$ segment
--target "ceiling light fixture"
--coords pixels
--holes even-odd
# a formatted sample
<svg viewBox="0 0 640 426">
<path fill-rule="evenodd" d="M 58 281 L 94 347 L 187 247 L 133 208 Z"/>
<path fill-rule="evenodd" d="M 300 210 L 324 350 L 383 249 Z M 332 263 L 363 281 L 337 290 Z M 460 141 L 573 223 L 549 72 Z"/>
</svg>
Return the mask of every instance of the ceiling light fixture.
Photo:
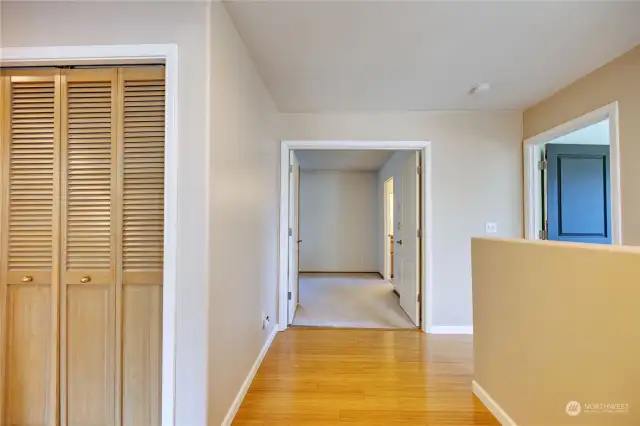
<svg viewBox="0 0 640 426">
<path fill-rule="evenodd" d="M 488 92 L 491 86 L 490 83 L 486 82 L 474 86 L 470 89 L 468 93 L 471 95 L 474 95 L 483 93 Z"/>
</svg>

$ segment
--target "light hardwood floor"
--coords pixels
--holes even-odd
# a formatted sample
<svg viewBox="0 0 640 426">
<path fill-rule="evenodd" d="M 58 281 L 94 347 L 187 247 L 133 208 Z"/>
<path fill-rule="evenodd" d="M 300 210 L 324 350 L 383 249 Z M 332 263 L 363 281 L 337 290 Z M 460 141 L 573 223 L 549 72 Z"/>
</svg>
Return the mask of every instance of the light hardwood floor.
<svg viewBox="0 0 640 426">
<path fill-rule="evenodd" d="M 471 391 L 472 369 L 472 336 L 426 335 L 418 331 L 408 330 L 324 329 L 289 329 L 278 334 L 264 360 L 235 418 L 234 425 L 304 426 L 341 424 L 362 425 L 451 425 L 462 426 L 499 424 Z"/>
</svg>

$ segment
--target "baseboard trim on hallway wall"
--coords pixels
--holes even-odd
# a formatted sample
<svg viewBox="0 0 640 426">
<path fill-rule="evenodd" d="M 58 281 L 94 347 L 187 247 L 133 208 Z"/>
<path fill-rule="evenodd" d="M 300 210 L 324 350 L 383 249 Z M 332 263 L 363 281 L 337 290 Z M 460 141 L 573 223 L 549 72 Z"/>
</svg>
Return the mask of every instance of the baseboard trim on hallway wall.
<svg viewBox="0 0 640 426">
<path fill-rule="evenodd" d="M 279 332 L 277 326 L 274 326 L 253 365 L 234 400 L 225 417 L 220 426 L 231 426 L 231 425 L 256 374 L 277 333 Z"/>
<path fill-rule="evenodd" d="M 376 271 L 299 271 L 299 274 L 340 274 L 344 275 L 353 274 L 369 274 L 378 275 L 382 276 L 383 275 Z"/>
<path fill-rule="evenodd" d="M 434 325 L 429 328 L 428 334 L 473 334 L 473 326 L 442 326 Z"/>
<path fill-rule="evenodd" d="M 502 426 L 517 426 L 517 425 L 495 400 L 474 380 L 472 382 L 472 391 L 478 398 L 496 418 Z"/>
</svg>

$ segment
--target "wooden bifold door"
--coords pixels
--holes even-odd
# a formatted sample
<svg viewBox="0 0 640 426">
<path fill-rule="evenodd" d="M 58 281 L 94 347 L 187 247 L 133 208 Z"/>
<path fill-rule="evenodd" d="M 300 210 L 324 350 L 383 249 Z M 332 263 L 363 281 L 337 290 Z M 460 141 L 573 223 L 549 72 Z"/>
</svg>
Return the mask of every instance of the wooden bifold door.
<svg viewBox="0 0 640 426">
<path fill-rule="evenodd" d="M 2 70 L 0 77 L 0 152 L 1 162 L 0 273 L 0 426 L 160 426 L 162 307 L 165 94 L 163 66 L 82 69 Z"/>
</svg>

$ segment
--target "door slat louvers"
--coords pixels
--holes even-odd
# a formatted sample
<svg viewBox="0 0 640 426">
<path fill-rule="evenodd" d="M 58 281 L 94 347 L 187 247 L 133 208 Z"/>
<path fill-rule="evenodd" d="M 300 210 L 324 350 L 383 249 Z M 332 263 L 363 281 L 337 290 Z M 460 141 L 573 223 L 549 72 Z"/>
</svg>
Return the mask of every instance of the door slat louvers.
<svg viewBox="0 0 640 426">
<path fill-rule="evenodd" d="M 14 82 L 11 86 L 11 114 L 9 152 L 10 170 L 9 187 L 8 270 L 50 270 L 52 266 L 53 207 L 54 203 L 54 140 L 55 84 L 53 80 L 34 82 Z"/>
<path fill-rule="evenodd" d="M 122 391 L 121 400 L 122 426 L 137 426 L 143 424 L 151 426 L 161 426 L 161 395 L 162 289 L 164 206 L 164 132 L 165 128 L 164 83 L 164 69 L 158 68 L 134 69 L 120 69 L 119 76 L 120 100 L 123 109 L 120 118 L 119 166 L 122 171 L 119 180 L 119 189 L 122 201 L 120 238 L 121 271 L 122 343 Z"/>
<path fill-rule="evenodd" d="M 0 70 L 0 140 L 2 192 L 1 202 L 0 259 L 0 425 L 54 425 L 57 418 L 57 316 L 59 272 L 59 187 L 60 87 L 56 71 Z"/>
<path fill-rule="evenodd" d="M 148 79 L 140 79 L 124 80 L 124 112 L 123 127 L 124 135 L 123 142 L 124 146 L 123 231 L 123 262 L 124 270 L 162 270 L 163 258 L 164 180 L 164 134 L 165 126 L 164 79 L 153 79 L 151 74 Z"/>
<path fill-rule="evenodd" d="M 67 426 L 161 426 L 162 308 L 164 225 L 164 174 L 165 98 L 164 67 L 128 67 L 60 70 L 0 70 L 0 191 L 0 425 Z"/>
<path fill-rule="evenodd" d="M 63 185 L 66 190 L 62 219 L 65 230 L 63 245 L 64 261 L 64 278 L 61 293 L 61 424 L 65 426 L 116 426 L 116 370 L 118 327 L 116 260 L 117 252 L 115 244 L 118 227 L 117 215 L 116 158 L 116 128 L 118 109 L 116 101 L 117 81 L 117 69 L 74 69 L 63 71 L 63 84 L 66 89 L 63 96 L 63 165 Z"/>
<path fill-rule="evenodd" d="M 99 269 L 108 270 L 111 266 L 111 181 L 112 109 L 112 89 L 111 82 L 69 81 L 67 91 L 67 177 L 67 239 L 66 250 L 67 270 L 88 269 Z"/>
</svg>

